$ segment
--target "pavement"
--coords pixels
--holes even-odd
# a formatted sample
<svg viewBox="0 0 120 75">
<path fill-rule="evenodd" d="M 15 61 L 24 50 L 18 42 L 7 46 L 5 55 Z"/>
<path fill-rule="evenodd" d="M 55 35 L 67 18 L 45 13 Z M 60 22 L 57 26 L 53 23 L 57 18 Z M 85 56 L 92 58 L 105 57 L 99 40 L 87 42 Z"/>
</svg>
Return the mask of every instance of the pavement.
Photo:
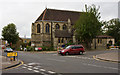
<svg viewBox="0 0 120 75">
<path fill-rule="evenodd" d="M 0 65 L 0 70 L 8 69 L 16 66 L 20 64 L 22 62 L 20 60 L 16 61 L 18 60 L 14 61 L 10 61 L 10 58 L 8 58 L 4 56 L 0 56 L 0 59 L 2 59 L 2 63 L 0 63 L 1 67 Z"/>
<path fill-rule="evenodd" d="M 120 60 L 118 59 L 120 56 L 118 53 L 119 52 L 111 52 L 109 53 L 99 54 L 95 56 L 95 58 L 101 60 L 105 61 L 116 62 L 120 63 Z"/>
</svg>

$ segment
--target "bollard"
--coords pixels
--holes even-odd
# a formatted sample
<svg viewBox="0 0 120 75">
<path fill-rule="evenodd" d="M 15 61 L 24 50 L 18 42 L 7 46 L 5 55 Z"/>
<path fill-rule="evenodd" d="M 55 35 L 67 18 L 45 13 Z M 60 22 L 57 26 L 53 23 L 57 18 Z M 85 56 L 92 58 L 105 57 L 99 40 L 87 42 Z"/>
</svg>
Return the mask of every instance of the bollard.
<svg viewBox="0 0 120 75">
<path fill-rule="evenodd" d="M 13 58 L 10 58 L 10 61 L 13 61 Z"/>
<path fill-rule="evenodd" d="M 15 60 L 15 56 L 13 56 L 14 62 Z"/>
</svg>

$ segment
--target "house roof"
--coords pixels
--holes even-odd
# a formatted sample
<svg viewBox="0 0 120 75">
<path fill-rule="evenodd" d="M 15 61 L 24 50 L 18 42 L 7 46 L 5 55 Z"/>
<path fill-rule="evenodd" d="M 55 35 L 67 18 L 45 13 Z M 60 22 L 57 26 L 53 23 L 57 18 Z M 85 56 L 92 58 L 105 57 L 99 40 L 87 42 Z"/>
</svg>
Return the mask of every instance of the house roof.
<svg viewBox="0 0 120 75">
<path fill-rule="evenodd" d="M 104 35 L 98 35 L 100 36 L 96 36 L 96 38 L 114 38 L 112 36 Z"/>
<path fill-rule="evenodd" d="M 60 38 L 64 38 L 62 37 L 67 38 L 71 38 L 72 37 L 72 33 L 70 33 L 66 30 L 56 30 L 55 33 L 55 37 Z"/>
<path fill-rule="evenodd" d="M 46 20 L 59 21 L 68 21 L 68 19 L 70 19 L 72 24 L 73 24 L 78 20 L 80 15 L 82 12 L 71 11 L 63 10 L 49 9 L 46 8 L 43 12 L 38 18 L 36 21 L 42 20 Z"/>
</svg>

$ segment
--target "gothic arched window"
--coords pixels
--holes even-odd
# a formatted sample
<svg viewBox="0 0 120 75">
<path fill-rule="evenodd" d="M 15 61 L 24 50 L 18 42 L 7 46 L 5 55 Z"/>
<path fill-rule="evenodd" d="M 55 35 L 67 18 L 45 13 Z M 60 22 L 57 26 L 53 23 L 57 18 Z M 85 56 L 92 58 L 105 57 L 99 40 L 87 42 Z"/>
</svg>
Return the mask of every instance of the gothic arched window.
<svg viewBox="0 0 120 75">
<path fill-rule="evenodd" d="M 47 22 L 46 27 L 46 33 L 50 33 L 50 26 Z"/>
<path fill-rule="evenodd" d="M 66 31 L 67 27 L 64 23 L 63 28 L 64 31 L 65 29 Z"/>
<path fill-rule="evenodd" d="M 37 33 L 40 33 L 40 24 L 37 24 Z"/>
<path fill-rule="evenodd" d="M 56 26 L 56 29 L 60 29 L 60 28 L 59 24 L 56 24 L 55 28 Z"/>
</svg>

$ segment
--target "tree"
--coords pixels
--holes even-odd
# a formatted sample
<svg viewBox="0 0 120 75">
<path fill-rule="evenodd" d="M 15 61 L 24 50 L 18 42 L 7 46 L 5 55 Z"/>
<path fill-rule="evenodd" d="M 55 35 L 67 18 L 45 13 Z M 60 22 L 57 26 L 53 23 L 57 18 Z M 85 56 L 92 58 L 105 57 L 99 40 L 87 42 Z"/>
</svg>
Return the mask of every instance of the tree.
<svg viewBox="0 0 120 75">
<path fill-rule="evenodd" d="M 91 48 L 91 43 L 92 39 L 96 37 L 96 35 L 98 35 L 100 33 L 102 24 L 100 22 L 100 17 L 101 19 L 99 9 L 101 7 L 96 8 L 96 6 L 94 5 L 87 7 L 87 5 L 85 5 L 85 12 L 83 12 L 80 16 L 80 17 L 74 26 L 75 28 L 75 35 L 78 40 L 80 40 L 80 42 L 84 42 L 86 44 L 86 48 L 89 48 L 87 49 Z"/>
<path fill-rule="evenodd" d="M 3 38 L 1 39 L 5 40 L 9 41 L 7 42 L 11 44 L 12 42 L 12 44 L 16 44 L 16 42 L 17 42 L 19 38 L 19 34 L 16 30 L 16 28 L 15 24 L 11 23 L 9 24 L 3 28 L 2 32 L 2 36 Z"/>
<path fill-rule="evenodd" d="M 118 18 L 114 19 L 112 19 L 107 22 L 105 26 L 106 32 L 106 34 L 112 36 L 114 39 L 115 37 L 115 42 L 119 41 L 120 39 L 120 22 Z"/>
</svg>

